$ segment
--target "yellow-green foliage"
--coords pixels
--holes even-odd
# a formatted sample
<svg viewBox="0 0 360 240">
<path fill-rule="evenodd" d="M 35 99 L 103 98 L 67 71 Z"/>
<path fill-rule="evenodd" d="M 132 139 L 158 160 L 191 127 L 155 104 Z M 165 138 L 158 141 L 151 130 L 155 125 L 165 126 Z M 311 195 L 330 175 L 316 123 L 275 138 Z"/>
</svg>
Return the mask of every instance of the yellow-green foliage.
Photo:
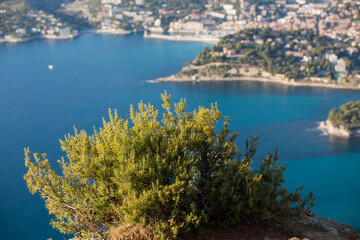
<svg viewBox="0 0 360 240">
<path fill-rule="evenodd" d="M 25 177 L 28 187 L 33 194 L 38 192 L 45 201 L 50 214 L 55 216 L 52 225 L 64 233 L 74 233 L 79 237 L 105 238 L 109 236 L 135 236 L 139 239 L 173 239 L 211 224 L 231 224 L 252 219 L 263 219 L 275 217 L 288 217 L 297 214 L 307 206 L 314 204 L 312 194 L 303 199 L 298 191 L 290 193 L 282 186 L 285 167 L 280 165 L 276 154 L 270 154 L 255 166 L 252 160 L 257 150 L 257 137 L 252 137 L 250 141 L 246 141 L 246 151 L 242 156 L 237 147 L 235 141 L 237 134 L 231 134 L 228 126 L 230 121 L 228 117 L 223 118 L 215 103 L 209 108 L 200 107 L 187 113 L 185 100 L 172 104 L 170 95 L 165 93 L 161 96 L 164 103 L 162 113 L 155 109 L 152 105 L 140 103 L 135 111 L 131 106 L 129 119 L 121 119 L 116 112 L 109 111 L 109 121 L 103 120 L 103 126 L 91 135 L 75 129 L 74 135 L 68 135 L 61 142 L 61 148 L 67 155 L 59 161 L 61 173 L 55 173 L 45 155 L 34 154 L 35 161 L 31 160 L 29 149 L 25 149 L 25 161 L 28 171 Z M 223 122 L 221 132 L 215 130 L 219 120 Z"/>
</svg>

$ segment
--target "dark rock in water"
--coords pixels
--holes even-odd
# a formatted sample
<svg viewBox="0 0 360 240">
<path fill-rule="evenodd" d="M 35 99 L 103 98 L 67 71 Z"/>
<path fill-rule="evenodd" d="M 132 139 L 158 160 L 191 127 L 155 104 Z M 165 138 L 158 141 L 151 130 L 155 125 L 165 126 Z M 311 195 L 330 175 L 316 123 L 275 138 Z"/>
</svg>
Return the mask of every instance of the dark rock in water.
<svg viewBox="0 0 360 240">
<path fill-rule="evenodd" d="M 257 222 L 245 223 L 234 226 L 221 228 L 215 226 L 211 228 L 201 236 L 194 234 L 188 237 L 186 237 L 182 240 L 206 240 L 210 239 L 215 240 L 276 240 L 360 240 L 360 232 L 357 231 L 352 227 L 346 224 L 343 224 L 329 218 L 320 217 L 311 211 L 307 211 L 301 218 L 293 218 L 287 221 L 278 221 L 274 220 L 262 222 Z"/>
<path fill-rule="evenodd" d="M 299 218 L 295 218 L 286 223 L 285 222 L 285 227 L 296 236 L 299 237 L 317 240 L 360 240 L 360 232 L 357 231 L 352 227 L 346 224 L 341 223 L 329 218 L 320 217 L 311 211 L 308 211 L 303 217 Z"/>
</svg>

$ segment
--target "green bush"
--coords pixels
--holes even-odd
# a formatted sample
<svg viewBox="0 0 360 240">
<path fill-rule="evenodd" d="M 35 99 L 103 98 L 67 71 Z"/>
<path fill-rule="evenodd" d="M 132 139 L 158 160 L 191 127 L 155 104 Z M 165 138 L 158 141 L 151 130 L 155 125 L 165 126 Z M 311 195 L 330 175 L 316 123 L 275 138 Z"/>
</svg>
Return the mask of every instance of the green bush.
<svg viewBox="0 0 360 240">
<path fill-rule="evenodd" d="M 194 69 L 190 69 L 188 70 L 184 70 L 179 72 L 179 75 L 190 76 L 192 76 L 196 74 L 197 72 L 198 74 L 198 70 Z"/>
<path fill-rule="evenodd" d="M 360 101 L 355 102 L 349 101 L 351 102 L 346 103 L 341 106 L 340 106 L 339 110 L 335 109 L 333 109 L 329 112 L 328 119 L 333 125 L 337 127 L 342 126 L 347 130 L 350 131 L 351 129 L 358 128 L 360 127 Z"/>
<path fill-rule="evenodd" d="M 116 112 L 109 111 L 109 121 L 103 120 L 103 126 L 91 135 L 75 129 L 75 134 L 66 136 L 64 140 L 60 141 L 62 150 L 66 152 L 66 157 L 58 161 L 62 172 L 58 175 L 53 169 L 45 154 L 41 156 L 34 154 L 35 161 L 31 161 L 29 149 L 25 149 L 25 161 L 28 171 L 24 177 L 32 194 L 39 192 L 50 213 L 56 217 L 51 224 L 63 233 L 74 233 L 79 237 L 107 238 L 109 230 L 123 231 L 132 233 L 144 230 L 142 234 L 157 239 L 176 239 L 181 236 L 213 224 L 227 225 L 246 221 L 276 218 L 286 218 L 300 214 L 304 208 L 313 206 L 314 198 L 311 193 L 303 199 L 299 192 L 302 187 L 291 193 L 283 186 L 285 166 L 279 164 L 277 153 L 269 154 L 257 165 L 252 161 L 256 154 L 258 137 L 254 136 L 246 143 L 246 150 L 242 155 L 236 145 L 237 133 L 230 134 L 228 117 L 223 118 L 216 104 L 209 108 L 199 107 L 191 112 L 187 112 L 185 99 L 173 105 L 170 96 L 165 93 L 162 96 L 163 104 L 161 113 L 149 104 L 140 103 L 136 112 L 131 106 L 129 118 L 121 119 Z M 222 122 L 222 131 L 216 131 L 218 122 Z M 134 225 L 134 231 L 128 230 Z"/>
</svg>

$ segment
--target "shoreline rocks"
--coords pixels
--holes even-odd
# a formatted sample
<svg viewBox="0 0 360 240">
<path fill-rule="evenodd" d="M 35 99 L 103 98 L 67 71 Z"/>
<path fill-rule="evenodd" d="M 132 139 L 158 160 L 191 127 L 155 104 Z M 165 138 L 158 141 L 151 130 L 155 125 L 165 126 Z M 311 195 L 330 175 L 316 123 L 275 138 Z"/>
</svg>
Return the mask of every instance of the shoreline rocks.
<svg viewBox="0 0 360 240">
<path fill-rule="evenodd" d="M 324 217 L 320 217 L 311 211 L 307 211 L 302 218 L 296 218 L 292 219 L 285 224 L 286 228 L 293 232 L 297 237 L 307 238 L 313 240 L 360 240 L 360 232 L 356 231 L 354 228 L 349 225 L 341 223 L 329 218 Z"/>
<path fill-rule="evenodd" d="M 324 121 L 319 123 L 321 124 L 318 127 L 318 129 L 322 130 L 331 135 L 332 135 L 344 138 L 356 137 L 360 137 L 360 129 L 347 131 L 343 126 L 337 127 L 336 127 L 328 120 Z"/>
<path fill-rule="evenodd" d="M 334 84 L 318 83 L 289 81 L 277 76 L 273 77 L 274 78 L 264 77 L 243 76 L 241 77 L 218 77 L 214 76 L 210 77 L 196 77 L 198 76 L 190 77 L 182 77 L 175 75 L 171 75 L 173 76 L 158 78 L 152 81 L 157 82 L 202 82 L 219 81 L 217 82 L 224 81 L 222 82 L 231 81 L 247 81 L 258 82 L 271 83 L 280 84 L 288 86 L 299 87 L 318 87 L 336 89 L 359 90 L 360 90 L 360 86 L 350 86 Z"/>
<path fill-rule="evenodd" d="M 62 36 L 45 34 L 45 35 L 42 34 L 30 37 L 21 37 L 23 38 L 12 37 L 0 38 L 0 44 L 3 43 L 12 43 L 10 44 L 23 43 L 38 40 L 42 40 L 46 39 L 51 40 L 70 40 L 80 36 L 81 35 L 85 33 L 107 34 L 116 35 L 124 35 L 132 33 L 132 31 L 129 31 L 121 29 L 87 29 L 75 34 L 71 34 Z"/>
<path fill-rule="evenodd" d="M 167 35 L 163 34 L 151 33 L 152 34 L 148 34 L 144 35 L 144 38 L 148 38 L 165 40 L 172 41 L 186 41 L 197 42 L 214 43 L 214 44 L 218 42 L 220 38 L 216 36 L 208 35 Z"/>
<path fill-rule="evenodd" d="M 31 41 L 48 39 L 49 40 L 64 40 L 73 39 L 79 36 L 79 34 L 71 34 L 62 36 L 54 35 L 46 35 L 40 34 L 42 35 L 35 35 L 37 36 L 19 38 L 15 37 L 0 38 L 0 43 L 12 43 L 12 44 L 29 42 Z"/>
<path fill-rule="evenodd" d="M 347 85 L 332 83 L 326 78 L 306 78 L 299 80 L 292 79 L 288 79 L 282 74 L 272 74 L 261 69 L 257 67 L 249 65 L 244 65 L 236 66 L 229 64 L 221 62 L 213 62 L 208 64 L 198 65 L 191 64 L 182 68 L 181 72 L 185 72 L 193 70 L 197 72 L 195 74 L 187 75 L 181 74 L 175 74 L 168 77 L 157 78 L 157 79 L 153 81 L 160 82 L 181 82 L 220 81 L 247 81 L 282 84 L 286 86 L 299 87 L 317 87 L 337 89 L 341 89 L 360 90 L 360 85 Z M 229 76 L 211 75 L 207 74 L 206 69 L 208 67 L 218 66 L 222 66 L 226 65 L 231 69 L 228 72 Z"/>
<path fill-rule="evenodd" d="M 320 217 L 310 210 L 307 210 L 300 218 L 292 218 L 287 221 L 280 221 L 275 219 L 261 222 L 244 222 L 240 224 L 224 227 L 212 225 L 207 228 L 209 229 L 201 234 L 197 233 L 193 233 L 182 238 L 184 240 L 206 240 L 210 239 L 215 240 L 251 240 L 255 239 L 272 240 L 360 240 L 360 232 L 354 229 L 352 226 L 338 222 L 332 219 L 324 217 Z M 120 239 L 115 234 L 106 239 L 116 240 Z M 74 238 L 70 240 L 101 240 L 99 239 L 84 239 Z M 138 239 L 135 237 L 129 237 L 129 239 Z M 145 240 L 150 238 L 141 238 Z"/>
</svg>

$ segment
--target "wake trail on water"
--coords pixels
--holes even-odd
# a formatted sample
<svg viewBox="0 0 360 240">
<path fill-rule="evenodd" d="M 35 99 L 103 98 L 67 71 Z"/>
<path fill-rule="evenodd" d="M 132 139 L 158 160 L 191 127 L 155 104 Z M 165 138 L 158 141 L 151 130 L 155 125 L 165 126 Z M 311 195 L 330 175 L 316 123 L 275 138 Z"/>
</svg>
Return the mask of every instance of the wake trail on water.
<svg viewBox="0 0 360 240">
<path fill-rule="evenodd" d="M 317 127 L 313 127 L 315 128 L 310 128 L 306 129 L 306 131 L 313 132 L 320 132 L 320 136 L 328 136 L 328 133 L 324 130 Z M 317 126 L 319 126 L 321 122 L 320 120 L 320 122 L 316 122 Z"/>
</svg>

